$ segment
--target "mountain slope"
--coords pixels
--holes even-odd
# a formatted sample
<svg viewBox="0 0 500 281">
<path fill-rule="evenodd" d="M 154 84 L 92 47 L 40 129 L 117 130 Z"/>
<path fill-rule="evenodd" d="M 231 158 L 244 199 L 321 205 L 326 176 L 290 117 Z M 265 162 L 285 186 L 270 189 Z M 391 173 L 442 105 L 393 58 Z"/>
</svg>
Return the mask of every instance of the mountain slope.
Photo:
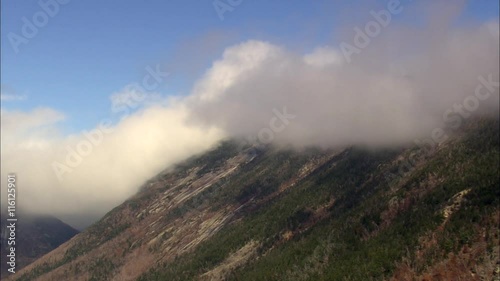
<svg viewBox="0 0 500 281">
<path fill-rule="evenodd" d="M 146 183 L 138 194 L 113 210 L 91 227 L 26 268 L 16 276 L 16 280 L 321 280 L 459 280 L 488 280 L 498 277 L 499 180 L 499 121 L 473 120 L 445 143 L 432 150 L 416 147 L 376 151 L 352 147 L 338 150 L 307 149 L 300 151 L 282 149 L 243 147 L 234 142 L 225 142 L 216 149 L 165 172 Z"/>
<path fill-rule="evenodd" d="M 37 216 L 21 214 L 18 218 L 16 244 L 17 242 L 16 252 L 17 258 L 16 269 L 17 271 L 54 249 L 74 236 L 79 233 L 77 230 L 68 225 L 56 218 L 49 216 Z M 7 243 L 8 234 L 6 226 L 7 218 L 2 216 L 1 221 L 1 225 L 2 233 L 0 241 L 2 258 L 3 261 L 8 252 L 7 249 L 11 247 Z M 8 267 L 6 262 L 2 262 L 1 271 L 2 278 L 11 274 L 7 272 Z"/>
</svg>

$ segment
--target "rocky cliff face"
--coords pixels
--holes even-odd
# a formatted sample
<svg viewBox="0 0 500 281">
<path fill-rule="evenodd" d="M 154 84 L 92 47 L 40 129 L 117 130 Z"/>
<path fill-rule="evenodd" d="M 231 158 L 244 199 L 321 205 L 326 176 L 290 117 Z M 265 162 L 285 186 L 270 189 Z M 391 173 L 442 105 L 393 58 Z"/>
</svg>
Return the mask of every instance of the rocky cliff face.
<svg viewBox="0 0 500 281">
<path fill-rule="evenodd" d="M 432 149 L 413 147 L 375 151 L 353 147 L 332 150 L 306 149 L 299 151 L 285 149 L 241 147 L 235 142 L 225 142 L 215 149 L 164 172 L 146 183 L 138 194 L 113 210 L 92 226 L 13 276 L 12 280 L 487 280 L 498 279 L 499 224 L 499 138 L 498 121 L 474 120 L 447 141 Z"/>
</svg>

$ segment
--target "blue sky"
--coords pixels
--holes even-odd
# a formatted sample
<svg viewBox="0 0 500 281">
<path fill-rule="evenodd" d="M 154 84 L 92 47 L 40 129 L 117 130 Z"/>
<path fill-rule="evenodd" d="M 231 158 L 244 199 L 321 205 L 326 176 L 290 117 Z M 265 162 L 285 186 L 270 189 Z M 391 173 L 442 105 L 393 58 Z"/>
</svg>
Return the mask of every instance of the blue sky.
<svg viewBox="0 0 500 281">
<path fill-rule="evenodd" d="M 140 81 L 145 74 L 145 66 L 161 64 L 161 69 L 171 74 L 157 90 L 164 95 L 186 95 L 193 84 L 214 59 L 218 59 L 226 46 L 250 39 L 267 40 L 298 52 L 306 52 L 318 45 L 335 43 L 335 26 L 368 14 L 366 9 L 356 9 L 368 1 L 283 1 L 245 0 L 231 12 L 224 13 L 224 21 L 218 17 L 211 0 L 138 1 L 126 0 L 119 1 L 75 0 L 60 6 L 59 12 L 49 20 L 27 44 L 20 44 L 18 53 L 14 52 L 8 37 L 9 33 L 21 34 L 23 16 L 30 19 L 41 9 L 37 1 L 28 0 L 23 1 L 3 0 L 1 15 L 1 71 L 2 94 L 14 94 L 27 97 L 22 101 L 2 101 L 2 109 L 28 111 L 41 106 L 52 108 L 66 114 L 65 129 L 70 132 L 92 127 L 102 119 L 111 115 L 109 96 L 131 83 Z M 498 18 L 498 0 L 493 0 L 469 1 L 461 22 L 486 21 Z M 387 1 L 370 1 L 381 8 Z"/>
</svg>

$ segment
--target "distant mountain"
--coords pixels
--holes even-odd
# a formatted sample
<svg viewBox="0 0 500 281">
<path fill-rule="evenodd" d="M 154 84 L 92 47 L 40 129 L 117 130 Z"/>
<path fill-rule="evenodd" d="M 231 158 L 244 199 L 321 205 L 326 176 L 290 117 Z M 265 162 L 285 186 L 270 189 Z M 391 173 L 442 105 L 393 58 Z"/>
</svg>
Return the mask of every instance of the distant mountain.
<svg viewBox="0 0 500 281">
<path fill-rule="evenodd" d="M 470 121 L 444 143 L 432 148 L 428 146 L 373 150 L 351 147 L 334 150 L 306 149 L 300 151 L 267 147 L 242 147 L 236 142 L 228 141 L 206 154 L 190 159 L 172 170 L 168 170 L 147 182 L 138 194 L 110 212 L 99 221 L 72 239 L 28 266 L 18 274 L 17 280 L 301 280 L 498 280 L 500 203 L 499 160 L 499 121 L 481 120 Z"/>
<path fill-rule="evenodd" d="M 16 272 L 32 262 L 56 248 L 76 235 L 78 231 L 56 218 L 49 216 L 23 215 L 19 215 L 16 227 Z M 6 218 L 2 214 L 0 226 L 1 228 L 0 245 L 1 253 L 1 273 L 2 279 L 11 274 L 7 272 L 6 254 L 8 254 L 7 250 L 10 246 L 7 243 L 8 234 L 6 226 Z"/>
</svg>

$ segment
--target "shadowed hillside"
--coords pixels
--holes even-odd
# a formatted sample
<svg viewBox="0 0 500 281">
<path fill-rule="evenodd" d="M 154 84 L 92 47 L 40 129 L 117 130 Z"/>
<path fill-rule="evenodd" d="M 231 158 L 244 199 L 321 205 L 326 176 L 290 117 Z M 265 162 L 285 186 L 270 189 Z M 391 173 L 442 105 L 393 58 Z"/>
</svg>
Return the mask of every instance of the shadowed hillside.
<svg viewBox="0 0 500 281">
<path fill-rule="evenodd" d="M 16 264 L 16 272 L 30 263 L 56 248 L 76 235 L 78 231 L 56 218 L 49 216 L 19 215 L 16 232 L 16 253 L 17 257 Z M 1 225 L 2 233 L 0 241 L 2 258 L 1 271 L 2 278 L 11 274 L 7 272 L 8 266 L 6 262 L 7 249 L 10 247 L 7 242 L 8 235 L 6 226 L 7 222 L 6 218 L 2 216 L 1 221 Z"/>
</svg>

